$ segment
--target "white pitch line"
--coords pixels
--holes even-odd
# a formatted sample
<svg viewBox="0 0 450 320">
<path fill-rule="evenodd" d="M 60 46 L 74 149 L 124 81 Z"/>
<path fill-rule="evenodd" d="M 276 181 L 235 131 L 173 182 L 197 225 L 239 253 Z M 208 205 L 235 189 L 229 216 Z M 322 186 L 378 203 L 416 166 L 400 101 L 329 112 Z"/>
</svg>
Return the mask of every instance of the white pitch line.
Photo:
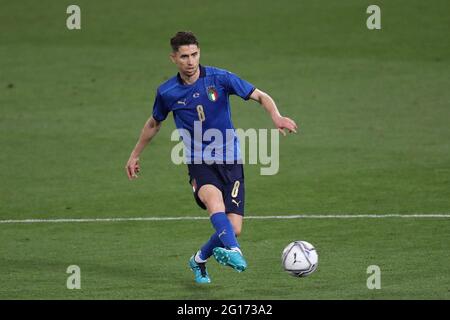
<svg viewBox="0 0 450 320">
<path fill-rule="evenodd" d="M 245 219 L 265 220 L 268 219 L 354 219 L 367 218 L 371 219 L 392 218 L 450 218 L 450 214 L 353 214 L 322 214 L 318 215 L 308 214 L 302 215 L 288 215 L 266 216 L 263 215 L 259 216 L 245 216 Z M 40 219 L 7 220 L 0 220 L 0 224 L 29 223 L 60 223 L 83 222 L 118 222 L 141 221 L 168 221 L 191 220 L 205 220 L 210 219 L 206 216 L 199 217 L 191 216 L 184 217 L 148 217 L 114 218 L 70 218 Z"/>
</svg>

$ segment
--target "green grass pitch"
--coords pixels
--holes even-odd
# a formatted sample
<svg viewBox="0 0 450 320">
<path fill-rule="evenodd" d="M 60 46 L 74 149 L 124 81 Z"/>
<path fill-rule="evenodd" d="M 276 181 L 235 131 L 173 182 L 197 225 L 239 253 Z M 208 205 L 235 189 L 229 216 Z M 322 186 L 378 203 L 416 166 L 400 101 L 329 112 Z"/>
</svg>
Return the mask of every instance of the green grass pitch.
<svg viewBox="0 0 450 320">
<path fill-rule="evenodd" d="M 174 125 L 171 116 L 141 158 L 142 173 L 138 181 L 128 182 L 123 168 L 144 123 L 150 115 L 156 87 L 177 72 L 168 58 L 170 37 L 178 30 L 193 30 L 200 39 L 203 64 L 229 69 L 271 95 L 284 115 L 294 118 L 301 128 L 298 134 L 280 138 L 280 172 L 273 176 L 260 176 L 260 165 L 246 165 L 246 215 L 253 216 L 308 214 L 450 214 L 450 21 L 448 1 L 376 1 L 381 9 L 381 30 L 368 30 L 366 25 L 368 1 L 236 1 L 75 1 L 81 8 L 81 30 L 66 29 L 66 7 L 74 2 L 54 0 L 3 2 L 0 19 L 0 221 L 15 219 L 105 218 L 207 216 L 193 201 L 185 167 L 172 164 L 170 157 Z M 62 223 L 0 223 L 0 299 L 450 299 L 450 218 L 431 218 L 246 220 L 240 241 L 249 263 L 249 269 L 240 275 L 213 262 L 208 265 L 213 282 L 210 286 L 196 286 L 186 260 L 213 232 L 208 220 Z M 317 247 L 320 261 L 317 272 L 304 280 L 291 277 L 281 269 L 280 257 L 283 247 L 293 240 L 307 240 Z M 272 128 L 271 121 L 259 105 L 232 97 L 233 122 L 237 128 Z M 378 265 L 381 270 L 381 290 L 369 290 L 366 285 L 368 265 Z M 78 265 L 81 269 L 81 290 L 67 290 L 67 266 Z"/>
</svg>

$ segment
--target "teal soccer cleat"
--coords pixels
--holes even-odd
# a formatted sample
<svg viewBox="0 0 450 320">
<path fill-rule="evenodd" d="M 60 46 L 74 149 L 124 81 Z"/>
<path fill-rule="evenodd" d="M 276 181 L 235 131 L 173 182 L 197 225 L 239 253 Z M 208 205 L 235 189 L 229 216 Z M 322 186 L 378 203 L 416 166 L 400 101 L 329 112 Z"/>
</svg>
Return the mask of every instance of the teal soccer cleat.
<svg viewBox="0 0 450 320">
<path fill-rule="evenodd" d="M 189 266 L 194 273 L 195 279 L 196 282 L 200 284 L 210 283 L 212 281 L 211 280 L 206 269 L 206 263 L 197 263 L 194 258 L 195 254 L 190 258 L 189 262 Z"/>
<path fill-rule="evenodd" d="M 239 272 L 240 272 L 244 271 L 247 267 L 247 263 L 246 261 L 240 252 L 236 250 L 232 250 L 220 247 L 217 247 L 213 249 L 213 254 L 215 258 L 220 264 L 232 267 L 234 269 Z"/>
</svg>

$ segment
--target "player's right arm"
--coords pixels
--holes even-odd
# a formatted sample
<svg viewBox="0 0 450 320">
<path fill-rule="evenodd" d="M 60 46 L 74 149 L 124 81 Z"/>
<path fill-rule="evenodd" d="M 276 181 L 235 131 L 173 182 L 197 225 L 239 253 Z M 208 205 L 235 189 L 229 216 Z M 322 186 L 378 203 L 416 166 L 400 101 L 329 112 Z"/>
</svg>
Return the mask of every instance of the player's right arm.
<svg viewBox="0 0 450 320">
<path fill-rule="evenodd" d="M 140 170 L 139 161 L 139 157 L 141 153 L 147 145 L 158 132 L 161 126 L 161 122 L 155 120 L 152 115 L 147 121 L 144 126 L 141 132 L 139 139 L 130 156 L 125 168 L 129 179 L 130 180 L 137 178 L 137 174 Z"/>
<path fill-rule="evenodd" d="M 293 120 L 287 117 L 282 116 L 279 111 L 273 99 L 266 93 L 256 88 L 251 94 L 249 98 L 261 104 L 264 108 L 270 115 L 274 124 L 281 133 L 286 137 L 285 128 L 290 132 L 296 133 L 297 125 Z"/>
</svg>

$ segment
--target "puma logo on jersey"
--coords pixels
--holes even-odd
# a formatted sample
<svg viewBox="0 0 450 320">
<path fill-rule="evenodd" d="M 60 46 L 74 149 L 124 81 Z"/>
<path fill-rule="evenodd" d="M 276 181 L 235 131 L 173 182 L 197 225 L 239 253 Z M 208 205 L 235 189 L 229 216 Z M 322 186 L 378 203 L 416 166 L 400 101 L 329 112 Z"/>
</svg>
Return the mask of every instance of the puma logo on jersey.
<svg viewBox="0 0 450 320">
<path fill-rule="evenodd" d="M 177 105 L 178 104 L 186 105 L 186 99 L 181 100 L 177 101 Z"/>
<path fill-rule="evenodd" d="M 232 202 L 236 204 L 236 205 L 238 208 L 241 201 L 237 202 L 236 200 L 232 199 Z"/>
<path fill-rule="evenodd" d="M 226 234 L 226 230 L 225 229 L 220 233 L 219 233 L 218 237 L 220 238 L 222 236 Z"/>
</svg>

